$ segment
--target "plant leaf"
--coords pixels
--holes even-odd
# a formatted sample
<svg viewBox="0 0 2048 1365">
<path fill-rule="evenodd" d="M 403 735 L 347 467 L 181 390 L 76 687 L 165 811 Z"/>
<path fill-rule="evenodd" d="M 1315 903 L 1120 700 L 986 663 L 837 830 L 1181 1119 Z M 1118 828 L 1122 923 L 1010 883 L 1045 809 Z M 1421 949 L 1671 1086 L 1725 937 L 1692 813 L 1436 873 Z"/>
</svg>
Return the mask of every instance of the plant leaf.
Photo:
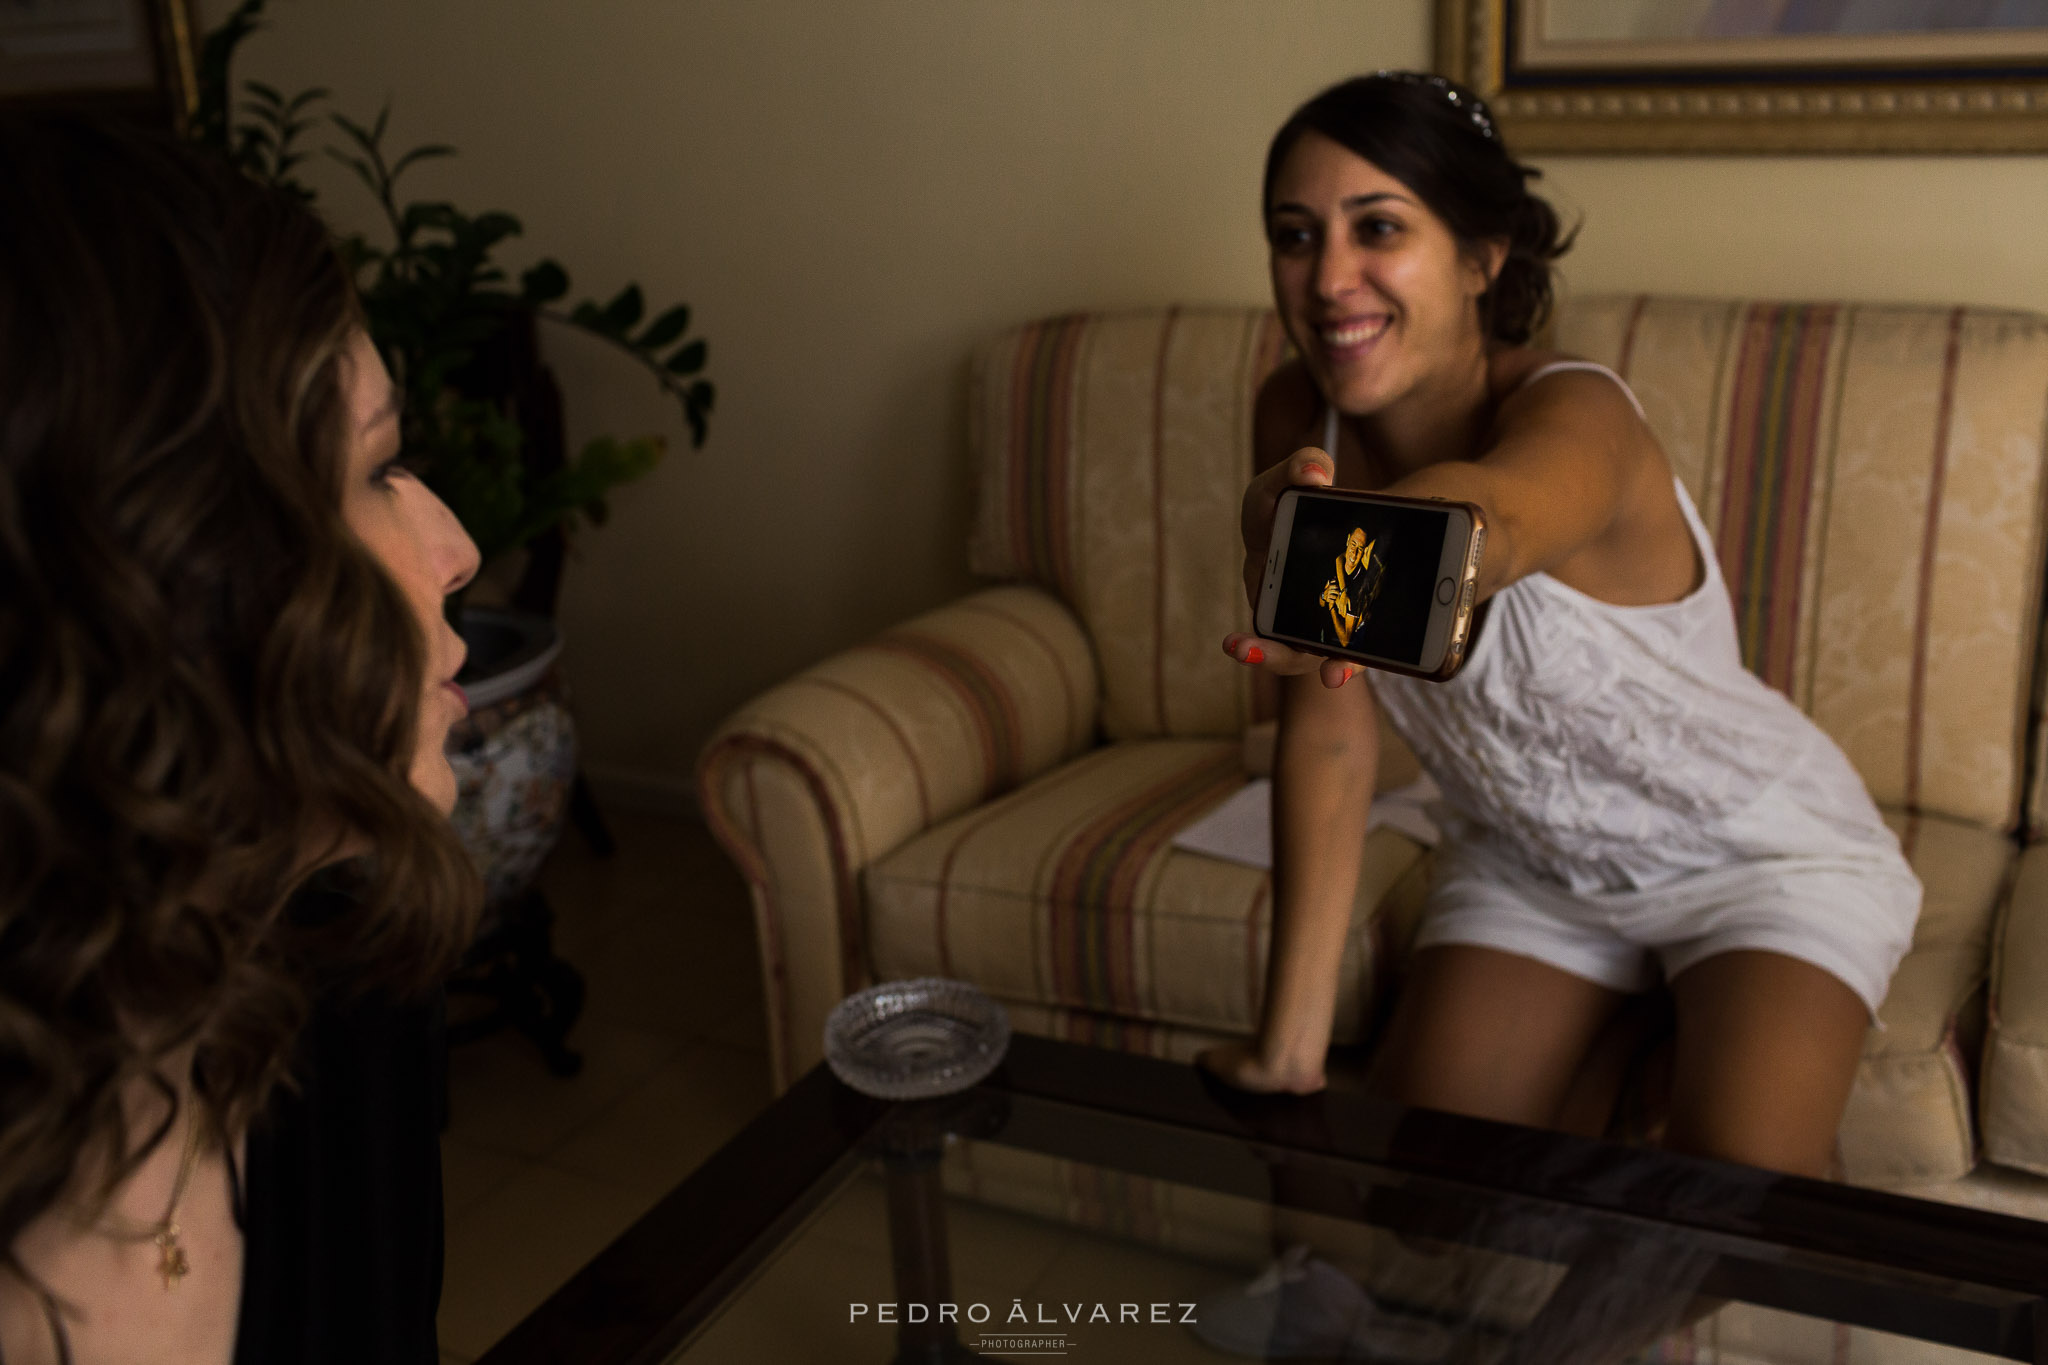
<svg viewBox="0 0 2048 1365">
<path fill-rule="evenodd" d="M 644 350 L 657 350 L 676 341 L 687 331 L 691 313 L 687 306 L 679 305 L 666 311 L 653 321 L 632 343 L 637 348 Z"/>
<path fill-rule="evenodd" d="M 336 160 L 350 167 L 369 189 L 374 194 L 378 193 L 380 188 L 373 168 L 364 158 L 347 155 L 333 148 L 327 148 L 328 154 Z"/>
<path fill-rule="evenodd" d="M 629 284 L 601 310 L 596 324 L 599 329 L 612 336 L 623 338 L 627 331 L 639 321 L 644 311 L 644 302 L 642 293 L 637 284 Z"/>
<path fill-rule="evenodd" d="M 455 155 L 455 148 L 442 144 L 429 144 L 412 149 L 400 157 L 392 166 L 389 172 L 389 179 L 395 181 L 406 168 L 418 161 L 428 159 Z"/>
<path fill-rule="evenodd" d="M 570 287 L 569 277 L 563 268 L 552 259 L 543 259 L 521 275 L 522 298 L 529 305 L 536 306 L 552 302 L 564 296 Z"/>
<path fill-rule="evenodd" d="M 669 358 L 664 367 L 670 374 L 689 375 L 700 371 L 707 361 L 708 351 L 706 342 L 700 339 L 681 347 Z"/>
<path fill-rule="evenodd" d="M 684 397 L 685 416 L 691 430 L 693 447 L 701 448 L 708 436 L 708 417 L 714 407 L 716 390 L 710 381 L 698 380 L 691 384 Z"/>
<path fill-rule="evenodd" d="M 520 220 L 508 213 L 493 210 L 473 219 L 472 228 L 478 239 L 477 246 L 486 251 L 504 238 L 520 235 L 523 230 Z"/>
<path fill-rule="evenodd" d="M 367 150 L 374 147 L 381 132 L 374 134 L 343 114 L 337 112 L 330 116 L 333 122 L 361 146 Z"/>
<path fill-rule="evenodd" d="M 433 228 L 453 233 L 459 230 L 462 215 L 450 204 L 438 201 L 414 202 L 406 207 L 401 221 L 403 233 L 408 239 L 422 229 Z"/>
</svg>

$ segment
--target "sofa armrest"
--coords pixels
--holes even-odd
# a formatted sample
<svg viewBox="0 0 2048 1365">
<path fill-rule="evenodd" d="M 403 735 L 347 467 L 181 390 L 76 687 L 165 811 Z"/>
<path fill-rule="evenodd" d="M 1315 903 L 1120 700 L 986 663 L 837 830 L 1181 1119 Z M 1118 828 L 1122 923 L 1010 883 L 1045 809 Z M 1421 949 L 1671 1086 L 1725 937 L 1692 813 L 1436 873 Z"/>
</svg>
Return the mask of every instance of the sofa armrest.
<svg viewBox="0 0 2048 1365">
<path fill-rule="evenodd" d="M 1987 1160 L 2048 1176 L 2048 844 L 2035 844 L 2021 851 L 2015 878 L 1994 929 L 1990 974 L 1987 1029 L 1980 1085 L 1980 1129 Z"/>
<path fill-rule="evenodd" d="M 1100 677 L 1089 641 L 1070 609 L 1039 588 L 1014 585 L 982 590 L 827 659 L 747 703 L 713 734 L 698 765 L 699 793 L 705 820 L 751 884 L 765 982 L 771 1065 L 778 1091 L 820 1058 L 823 1020 L 836 1001 L 867 982 L 858 882 L 863 869 L 923 830 L 1026 782 L 1094 744 L 1098 725 Z"/>
</svg>

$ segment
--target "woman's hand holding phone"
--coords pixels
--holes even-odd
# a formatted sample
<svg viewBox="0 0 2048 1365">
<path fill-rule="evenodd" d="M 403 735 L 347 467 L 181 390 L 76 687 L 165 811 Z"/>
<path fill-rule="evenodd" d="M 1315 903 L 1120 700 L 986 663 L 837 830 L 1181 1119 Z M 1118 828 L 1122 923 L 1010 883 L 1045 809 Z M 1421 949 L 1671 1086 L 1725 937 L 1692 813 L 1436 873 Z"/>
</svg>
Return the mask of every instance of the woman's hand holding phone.
<svg viewBox="0 0 2048 1365">
<path fill-rule="evenodd" d="M 1321 448 L 1305 446 L 1256 476 L 1246 488 L 1241 507 L 1241 531 L 1244 548 L 1243 574 L 1248 601 L 1256 608 L 1264 578 L 1279 497 L 1291 487 L 1326 488 L 1334 484 L 1334 459 Z M 1297 650 L 1273 640 L 1248 633 L 1233 633 L 1223 640 L 1223 650 L 1237 661 L 1286 677 L 1318 672 L 1325 687 L 1340 688 L 1360 670 L 1356 665 Z"/>
</svg>

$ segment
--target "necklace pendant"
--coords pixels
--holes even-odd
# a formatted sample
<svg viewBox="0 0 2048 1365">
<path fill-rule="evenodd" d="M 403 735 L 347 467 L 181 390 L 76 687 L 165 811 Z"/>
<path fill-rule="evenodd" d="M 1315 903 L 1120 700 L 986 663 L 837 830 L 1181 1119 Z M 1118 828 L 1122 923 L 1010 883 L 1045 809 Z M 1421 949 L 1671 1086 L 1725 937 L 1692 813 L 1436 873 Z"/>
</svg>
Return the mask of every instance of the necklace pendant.
<svg viewBox="0 0 2048 1365">
<path fill-rule="evenodd" d="M 153 1240 L 161 1252 L 158 1273 L 162 1276 L 166 1291 L 175 1290 L 184 1276 L 189 1273 L 190 1267 L 186 1253 L 178 1241 L 178 1229 L 173 1226 L 157 1233 Z"/>
</svg>

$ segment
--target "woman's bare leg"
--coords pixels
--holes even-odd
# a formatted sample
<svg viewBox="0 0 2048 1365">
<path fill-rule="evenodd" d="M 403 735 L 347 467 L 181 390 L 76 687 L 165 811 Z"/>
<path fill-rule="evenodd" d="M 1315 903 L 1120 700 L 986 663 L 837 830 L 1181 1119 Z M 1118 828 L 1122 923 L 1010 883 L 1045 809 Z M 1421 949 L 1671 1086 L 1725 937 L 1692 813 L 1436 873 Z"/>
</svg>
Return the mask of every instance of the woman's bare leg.
<svg viewBox="0 0 2048 1365">
<path fill-rule="evenodd" d="M 1824 1177 L 1833 1163 L 1837 1130 L 1852 1087 L 1870 1019 L 1862 999 L 1838 978 L 1811 964 L 1769 951 L 1733 951 L 1704 960 L 1672 981 L 1678 1024 L 1671 1115 L 1665 1143 L 1668 1148 L 1793 1174 Z"/>
<path fill-rule="evenodd" d="M 1672 980 L 1678 1027 L 1667 1148 L 1792 1174 L 1823 1177 L 1832 1163 L 1837 1129 L 1855 1076 L 1870 1015 L 1859 996 L 1825 970 L 1781 954 L 1737 950 L 1702 961 Z M 1604 1365 L 1718 1306 L 1694 1295 L 1713 1258 L 1677 1243 L 1659 1247 L 1614 1244 L 1580 1259 L 1506 1355 L 1513 1365 Z"/>
<path fill-rule="evenodd" d="M 1368 1089 L 1404 1104 L 1538 1127 L 1553 1125 L 1590 1048 L 1626 998 L 1619 993 L 1529 958 L 1472 945 L 1441 945 L 1416 951 L 1368 1075 Z M 1512 1306 L 1528 1292 L 1527 1275 L 1496 1282 L 1484 1257 L 1435 1238 L 1404 1235 L 1364 1277 L 1371 1292 L 1391 1303 L 1445 1311 L 1493 1340 L 1494 1321 L 1527 1313 Z"/>
<path fill-rule="evenodd" d="M 1551 1126 L 1589 1047 L 1622 1000 L 1622 994 L 1534 960 L 1489 948 L 1466 945 L 1441 945 L 1417 950 L 1371 1070 L 1370 1087 L 1377 1093 L 1410 1105 L 1535 1126 Z"/>
</svg>

